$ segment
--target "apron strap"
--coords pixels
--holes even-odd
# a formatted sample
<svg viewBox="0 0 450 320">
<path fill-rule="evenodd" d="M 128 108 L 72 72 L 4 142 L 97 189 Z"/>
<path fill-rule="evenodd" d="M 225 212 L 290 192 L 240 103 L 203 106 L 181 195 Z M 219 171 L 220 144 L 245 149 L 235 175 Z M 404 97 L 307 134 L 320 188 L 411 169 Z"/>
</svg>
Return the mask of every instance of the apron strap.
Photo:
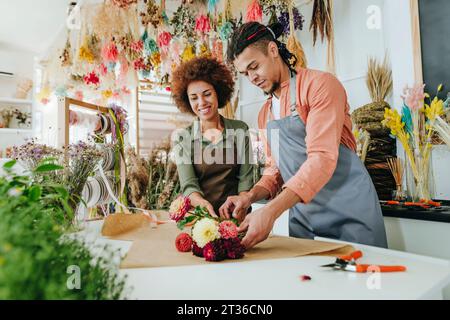
<svg viewBox="0 0 450 320">
<path fill-rule="evenodd" d="M 290 96 L 290 100 L 289 104 L 291 113 L 291 117 L 299 117 L 299 114 L 297 110 L 296 97 L 296 76 L 295 74 L 291 72 L 290 84 L 289 85 Z M 269 114 L 266 120 L 266 124 L 269 123 L 270 119 L 270 114 Z M 270 111 L 272 111 L 272 103 L 270 106 Z"/>
<path fill-rule="evenodd" d="M 289 89 L 290 93 L 290 105 L 291 117 L 299 117 L 299 114 L 297 110 L 296 97 L 296 79 L 295 75 L 293 75 L 290 80 L 290 85 Z"/>
</svg>

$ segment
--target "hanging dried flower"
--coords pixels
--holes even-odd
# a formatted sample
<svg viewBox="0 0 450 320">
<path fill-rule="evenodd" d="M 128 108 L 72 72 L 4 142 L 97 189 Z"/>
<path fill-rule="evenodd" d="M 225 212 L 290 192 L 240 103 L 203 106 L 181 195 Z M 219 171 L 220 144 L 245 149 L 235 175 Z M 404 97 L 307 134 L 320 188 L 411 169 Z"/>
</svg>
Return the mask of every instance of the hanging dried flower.
<svg viewBox="0 0 450 320">
<path fill-rule="evenodd" d="M 169 53 L 171 60 L 177 65 L 180 63 L 181 57 L 182 44 L 179 39 L 174 39 L 171 41 Z"/>
<path fill-rule="evenodd" d="M 183 52 L 181 57 L 183 62 L 186 62 L 194 58 L 195 58 L 195 54 L 193 46 L 190 44 L 188 44 L 185 48 Z"/>
<path fill-rule="evenodd" d="M 59 58 L 60 58 L 62 68 L 63 67 L 67 67 L 72 65 L 72 58 L 71 49 L 70 38 L 69 40 L 70 35 L 69 35 L 64 48 Z"/>
<path fill-rule="evenodd" d="M 101 52 L 104 62 L 109 63 L 115 63 L 119 60 L 118 59 L 119 54 L 118 49 L 114 41 L 112 41 L 110 42 L 105 44 L 103 47 Z"/>
<path fill-rule="evenodd" d="M 87 36 L 86 36 L 83 42 L 83 45 L 80 47 L 79 52 L 79 58 L 81 61 L 85 61 L 89 63 L 93 63 L 95 59 L 95 57 L 89 47 L 89 41 Z"/>
<path fill-rule="evenodd" d="M 221 62 L 223 61 L 223 44 L 221 40 L 219 39 L 215 39 L 213 43 L 213 47 L 212 56 L 216 59 Z"/>
<path fill-rule="evenodd" d="M 110 3 L 104 3 L 99 5 L 97 10 L 95 12 L 95 16 L 92 20 L 93 29 L 100 38 L 110 38 L 113 36 L 121 34 L 127 27 L 126 11 L 123 10 L 118 7 L 113 5 Z"/>
<path fill-rule="evenodd" d="M 120 8 L 125 9 L 132 5 L 137 3 L 137 0 L 111 0 L 113 4 L 119 7 Z"/>
<path fill-rule="evenodd" d="M 169 45 L 172 38 L 172 35 L 169 33 L 171 32 L 164 31 L 158 34 L 158 46 L 163 52 L 167 52 L 168 50 Z"/>
<path fill-rule="evenodd" d="M 126 57 L 127 57 L 128 61 L 133 61 L 137 59 L 142 55 L 143 47 L 143 43 L 140 39 L 135 41 L 131 33 L 127 33 L 122 37 L 121 38 L 119 42 L 121 49 L 122 52 L 125 53 Z"/>
<path fill-rule="evenodd" d="M 285 35 L 289 35 L 290 33 L 290 24 L 289 15 L 288 11 L 283 11 L 278 18 L 278 22 L 283 25 L 283 34 Z M 304 17 L 303 16 L 299 11 L 297 8 L 293 7 L 294 25 L 294 29 L 297 30 L 303 30 L 303 25 L 305 21 Z"/>
<path fill-rule="evenodd" d="M 210 24 L 210 20 L 208 16 L 203 14 L 201 14 L 196 18 L 196 22 L 195 29 L 198 33 L 203 34 L 210 32 L 211 28 Z"/>
<path fill-rule="evenodd" d="M 108 70 L 108 69 L 105 64 L 102 63 L 96 67 L 96 71 L 99 75 L 104 76 L 107 74 Z"/>
<path fill-rule="evenodd" d="M 100 82 L 98 75 L 93 71 L 89 73 L 83 78 L 85 84 L 90 85 L 98 86 Z"/>
<path fill-rule="evenodd" d="M 151 73 L 151 72 L 153 68 L 150 57 L 146 57 L 143 61 L 139 69 L 140 74 L 145 78 L 146 78 L 150 77 Z"/>
<path fill-rule="evenodd" d="M 141 57 L 133 61 L 133 64 L 134 70 L 139 71 L 139 70 L 144 68 L 144 59 Z"/>
<path fill-rule="evenodd" d="M 144 50 L 145 53 L 147 54 L 151 54 L 158 51 L 158 46 L 156 42 L 153 38 L 149 37 L 147 31 L 145 31 L 141 38 L 143 42 Z"/>
<path fill-rule="evenodd" d="M 329 42 L 333 34 L 332 15 L 332 10 L 330 0 L 314 0 L 312 17 L 310 27 L 310 29 L 313 33 L 313 45 L 317 44 L 316 43 L 318 32 L 320 32 L 322 42 L 325 36 Z"/>
<path fill-rule="evenodd" d="M 161 63 L 161 56 L 159 52 L 157 52 L 153 53 L 150 57 L 150 61 L 152 65 L 156 67 L 160 65 Z"/>
<path fill-rule="evenodd" d="M 211 57 L 211 53 L 206 43 L 202 43 L 199 47 L 199 51 L 198 56 L 201 57 Z"/>
<path fill-rule="evenodd" d="M 144 27 L 145 27 L 150 24 L 155 28 L 156 28 L 163 23 L 163 19 L 162 10 L 161 8 L 157 6 L 154 0 L 144 0 L 145 5 L 145 10 L 139 13 L 139 15 L 141 18 L 141 22 Z"/>
<path fill-rule="evenodd" d="M 246 20 L 246 22 L 256 21 L 261 23 L 262 21 L 262 17 L 263 11 L 262 13 L 262 8 L 258 0 L 252 0 L 247 9 Z"/>
<path fill-rule="evenodd" d="M 231 22 L 227 21 L 220 26 L 218 28 L 219 35 L 222 41 L 227 41 L 230 37 L 233 32 L 233 25 Z"/>
<path fill-rule="evenodd" d="M 193 11 L 188 7 L 184 5 L 180 5 L 172 17 L 170 24 L 171 24 L 173 28 L 173 34 L 175 37 L 186 38 L 191 39 L 195 37 L 195 15 Z"/>
</svg>

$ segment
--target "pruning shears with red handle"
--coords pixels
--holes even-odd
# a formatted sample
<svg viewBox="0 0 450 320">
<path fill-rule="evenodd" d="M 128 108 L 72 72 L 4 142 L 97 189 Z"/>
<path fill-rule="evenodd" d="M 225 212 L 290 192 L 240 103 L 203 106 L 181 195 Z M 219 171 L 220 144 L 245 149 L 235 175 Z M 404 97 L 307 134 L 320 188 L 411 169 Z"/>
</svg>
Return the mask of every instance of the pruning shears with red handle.
<svg viewBox="0 0 450 320">
<path fill-rule="evenodd" d="M 336 259 L 335 263 L 325 265 L 321 266 L 331 268 L 338 270 L 341 270 L 354 272 L 358 273 L 375 272 L 402 272 L 406 271 L 406 267 L 402 266 L 385 266 L 381 265 L 361 264 L 357 264 L 356 260 L 362 257 L 362 252 L 358 250 L 353 252 L 348 255 L 342 256 Z"/>
</svg>

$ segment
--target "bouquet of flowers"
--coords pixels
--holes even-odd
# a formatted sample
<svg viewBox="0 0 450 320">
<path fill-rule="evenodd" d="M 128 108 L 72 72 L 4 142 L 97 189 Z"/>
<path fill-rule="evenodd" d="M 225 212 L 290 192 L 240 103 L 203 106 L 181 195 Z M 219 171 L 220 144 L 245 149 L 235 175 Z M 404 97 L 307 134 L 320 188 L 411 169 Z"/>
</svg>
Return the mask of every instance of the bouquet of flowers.
<svg viewBox="0 0 450 320">
<path fill-rule="evenodd" d="M 211 216 L 206 208 L 198 206 L 194 208 L 191 204 L 189 197 L 180 196 L 172 202 L 169 210 L 170 218 L 177 223 L 178 228 L 182 230 L 188 226 L 192 226 L 190 233 L 183 232 L 177 236 L 175 243 L 177 250 L 181 252 L 192 252 L 195 256 L 204 257 L 206 261 L 221 261 L 227 259 L 239 259 L 244 256 L 245 248 L 242 244 L 238 232 L 236 220 L 225 220 Z"/>
<path fill-rule="evenodd" d="M 390 129 L 392 135 L 396 136 L 401 143 L 405 151 L 409 166 L 412 172 L 416 189 L 413 195 L 414 200 L 431 200 L 431 196 L 428 185 L 429 183 L 430 159 L 432 143 L 431 138 L 436 129 L 436 119 L 444 113 L 443 109 L 444 103 L 436 97 L 432 100 L 428 94 L 424 92 L 425 84 L 419 84 L 411 88 L 405 87 L 403 99 L 404 103 L 400 115 L 397 110 L 386 108 L 382 124 Z M 430 99 L 430 104 L 425 103 L 425 99 Z M 442 88 L 441 84 L 438 89 L 438 93 Z"/>
</svg>

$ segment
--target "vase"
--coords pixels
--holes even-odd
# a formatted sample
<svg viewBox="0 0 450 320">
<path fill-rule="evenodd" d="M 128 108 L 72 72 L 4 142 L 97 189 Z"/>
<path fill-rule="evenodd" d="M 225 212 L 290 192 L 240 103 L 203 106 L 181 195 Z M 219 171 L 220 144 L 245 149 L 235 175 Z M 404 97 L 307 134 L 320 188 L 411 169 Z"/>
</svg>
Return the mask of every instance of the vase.
<svg viewBox="0 0 450 320">
<path fill-rule="evenodd" d="M 420 174 L 416 177 L 414 176 L 410 161 L 406 156 L 405 174 L 406 178 L 406 188 L 408 199 L 414 202 L 418 202 L 422 200 L 431 200 L 433 196 L 434 191 L 433 182 L 434 181 L 433 177 L 432 158 L 431 153 L 428 160 L 424 160 L 424 159 L 420 157 L 416 157 L 415 160 L 417 167 Z"/>
</svg>

